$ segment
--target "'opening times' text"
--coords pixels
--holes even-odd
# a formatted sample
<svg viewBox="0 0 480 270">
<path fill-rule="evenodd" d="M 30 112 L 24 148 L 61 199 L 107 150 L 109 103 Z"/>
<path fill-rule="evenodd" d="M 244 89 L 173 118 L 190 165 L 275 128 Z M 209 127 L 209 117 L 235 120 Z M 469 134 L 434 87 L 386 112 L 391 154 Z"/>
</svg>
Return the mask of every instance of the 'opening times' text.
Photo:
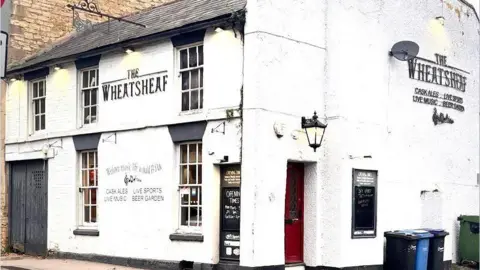
<svg viewBox="0 0 480 270">
<path fill-rule="evenodd" d="M 455 109 L 455 110 L 463 112 L 465 109 L 463 105 L 463 98 L 453 95 L 444 93 L 443 95 L 437 91 L 428 90 L 419 88 L 415 88 L 413 98 L 413 102 L 425 104 L 435 106 L 439 106 L 441 107 Z"/>
</svg>

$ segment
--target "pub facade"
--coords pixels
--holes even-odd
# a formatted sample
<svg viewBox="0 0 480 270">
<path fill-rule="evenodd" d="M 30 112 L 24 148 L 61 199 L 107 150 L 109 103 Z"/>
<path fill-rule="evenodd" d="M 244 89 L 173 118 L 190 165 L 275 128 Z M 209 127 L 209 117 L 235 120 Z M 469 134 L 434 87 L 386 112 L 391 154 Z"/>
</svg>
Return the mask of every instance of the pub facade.
<svg viewBox="0 0 480 270">
<path fill-rule="evenodd" d="M 105 22 L 79 33 L 8 69 L 6 150 L 9 196 L 9 243 L 13 250 L 33 254 L 96 260 L 142 267 L 178 268 L 245 267 L 253 268 L 328 267 L 335 269 L 363 266 L 381 270 L 384 257 L 384 231 L 430 227 L 448 230 L 444 256 L 447 265 L 457 260 L 458 214 L 478 214 L 479 84 L 479 15 L 466 1 L 384 1 L 382 5 L 331 1 L 271 2 L 244 0 L 178 0 L 125 18 L 145 27 L 117 21 Z M 302 117 L 309 119 L 315 114 L 326 127 L 318 148 L 312 149 L 312 139 L 302 127 Z M 398 58 L 397 46 L 404 46 L 405 59 Z"/>
</svg>

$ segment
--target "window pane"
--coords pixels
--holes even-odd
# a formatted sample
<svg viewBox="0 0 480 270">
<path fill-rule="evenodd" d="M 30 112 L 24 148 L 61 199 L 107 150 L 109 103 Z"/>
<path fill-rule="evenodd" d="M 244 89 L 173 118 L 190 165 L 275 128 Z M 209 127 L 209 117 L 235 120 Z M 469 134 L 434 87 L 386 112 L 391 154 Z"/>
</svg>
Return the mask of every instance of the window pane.
<svg viewBox="0 0 480 270">
<path fill-rule="evenodd" d="M 189 173 L 188 177 L 189 181 L 188 184 L 196 184 L 196 176 L 197 174 L 196 165 L 190 165 L 189 168 Z"/>
<path fill-rule="evenodd" d="M 82 173 L 82 185 L 83 187 L 87 187 L 88 185 L 88 172 L 87 170 L 83 170 Z"/>
<path fill-rule="evenodd" d="M 183 144 L 185 145 L 181 145 L 180 148 L 181 154 L 181 158 L 180 162 L 182 163 L 186 163 L 188 162 L 187 159 L 187 146 L 189 145 Z"/>
<path fill-rule="evenodd" d="M 40 129 L 40 116 L 36 115 L 38 116 L 35 116 L 34 122 L 34 126 L 35 130 L 36 131 Z"/>
<path fill-rule="evenodd" d="M 181 225 L 185 226 L 189 225 L 187 224 L 188 220 L 188 209 L 190 208 L 186 207 L 181 207 Z"/>
<path fill-rule="evenodd" d="M 89 213 L 90 215 L 89 210 L 89 206 L 85 206 L 84 209 L 84 220 L 85 222 L 89 222 L 89 216 L 90 218 Z"/>
<path fill-rule="evenodd" d="M 197 154 L 198 159 L 198 163 L 201 163 L 202 161 L 202 144 L 200 143 L 201 144 L 197 144 L 198 148 L 198 156 Z"/>
<path fill-rule="evenodd" d="M 83 169 L 87 168 L 87 153 L 85 152 L 83 152 L 81 157 L 82 161 L 82 167 Z"/>
<path fill-rule="evenodd" d="M 190 84 L 189 83 L 189 76 L 190 72 L 188 71 L 184 72 L 181 73 L 182 81 L 182 90 L 186 90 L 189 89 Z"/>
<path fill-rule="evenodd" d="M 94 89 L 90 91 L 91 93 L 91 103 L 92 105 L 96 105 L 97 103 L 97 89 Z"/>
<path fill-rule="evenodd" d="M 40 127 L 40 129 L 43 130 L 45 129 L 45 120 L 46 122 L 45 116 L 46 118 L 45 114 L 44 114 L 40 116 L 40 124 L 41 122 Z"/>
<path fill-rule="evenodd" d="M 198 208 L 196 207 L 191 207 L 190 210 L 190 219 L 189 226 L 198 226 L 197 220 L 198 212 Z"/>
<path fill-rule="evenodd" d="M 193 90 L 195 91 L 191 91 L 191 109 L 198 109 L 199 107 L 198 108 L 199 103 L 198 100 L 199 96 L 197 95 L 199 95 L 199 91 L 197 90 Z"/>
<path fill-rule="evenodd" d="M 89 163 L 89 168 L 91 168 L 95 167 L 95 152 L 89 152 L 89 160 L 88 165 Z"/>
<path fill-rule="evenodd" d="M 203 89 L 200 89 L 200 104 L 199 108 L 203 108 Z"/>
<path fill-rule="evenodd" d="M 96 70 L 91 70 L 90 73 L 90 84 L 89 86 L 91 87 L 96 86 Z"/>
<path fill-rule="evenodd" d="M 96 206 L 97 202 L 96 198 L 97 194 L 97 190 L 98 189 L 95 188 L 91 189 L 91 204 L 95 204 Z"/>
<path fill-rule="evenodd" d="M 196 158 L 197 152 L 196 154 L 197 149 L 195 148 L 197 148 L 196 144 L 190 144 L 189 147 L 189 163 L 195 163 L 197 159 Z"/>
<path fill-rule="evenodd" d="M 181 168 L 181 184 L 186 184 L 188 183 L 187 178 L 188 177 L 188 173 L 187 166 L 189 165 L 182 165 Z"/>
<path fill-rule="evenodd" d="M 201 68 L 200 71 L 200 78 L 199 76 L 200 82 L 200 87 L 203 87 L 203 68 Z"/>
<path fill-rule="evenodd" d="M 98 170 L 95 170 L 95 186 L 98 186 Z"/>
<path fill-rule="evenodd" d="M 41 99 L 39 100 L 40 104 L 40 113 L 45 113 L 45 99 Z"/>
<path fill-rule="evenodd" d="M 89 170 L 88 173 L 88 181 L 89 179 L 88 184 L 90 186 L 95 186 L 95 170 Z"/>
<path fill-rule="evenodd" d="M 92 206 L 91 209 L 91 222 L 96 222 L 97 218 L 97 210 L 96 212 L 97 207 L 96 206 Z"/>
<path fill-rule="evenodd" d="M 40 104 L 39 100 L 35 100 L 34 103 L 34 114 L 39 114 L 40 112 L 40 106 L 39 102 Z"/>
<path fill-rule="evenodd" d="M 44 94 L 44 82 L 42 81 L 43 82 L 39 82 L 38 85 L 39 92 L 38 96 L 40 97 L 44 96 L 45 92 Z"/>
<path fill-rule="evenodd" d="M 199 212 L 198 217 L 199 222 L 198 220 L 198 226 L 201 226 L 202 224 L 202 209 L 200 206 L 198 209 Z"/>
<path fill-rule="evenodd" d="M 184 205 L 188 205 L 188 198 L 189 194 L 182 194 L 181 197 L 181 204 Z"/>
<path fill-rule="evenodd" d="M 191 85 L 190 83 L 191 89 L 194 89 L 199 87 L 199 71 L 198 69 L 196 70 L 192 70 L 191 73 Z"/>
<path fill-rule="evenodd" d="M 203 199 L 202 188 L 201 186 L 197 187 L 199 188 L 199 201 L 200 205 L 203 205 Z"/>
<path fill-rule="evenodd" d="M 188 63 L 187 54 L 187 50 L 185 49 L 180 51 L 180 68 L 182 69 L 187 68 L 187 61 Z"/>
<path fill-rule="evenodd" d="M 196 187 L 192 187 L 190 190 L 190 205 L 198 205 L 198 188 Z"/>
<path fill-rule="evenodd" d="M 90 104 L 90 92 L 89 90 L 85 90 L 84 92 L 83 90 L 84 100 L 84 106 L 89 106 Z"/>
<path fill-rule="evenodd" d="M 198 184 L 202 184 L 202 166 L 200 165 L 198 165 Z"/>
<path fill-rule="evenodd" d="M 182 95 L 182 111 L 190 110 L 189 109 L 189 92 L 183 92 Z"/>
<path fill-rule="evenodd" d="M 85 124 L 89 124 L 90 122 L 90 111 L 89 107 L 85 108 L 84 109 L 84 122 Z"/>
<path fill-rule="evenodd" d="M 203 65 L 203 45 L 202 45 L 198 47 L 199 61 L 199 65 Z"/>
<path fill-rule="evenodd" d="M 95 105 L 94 107 L 90 107 L 91 121 L 89 122 L 94 123 L 95 123 L 97 119 L 97 108 Z"/>
<path fill-rule="evenodd" d="M 88 73 L 89 75 L 88 71 L 84 71 L 83 73 L 82 71 L 82 88 L 87 88 L 88 86 L 88 80 L 89 82 Z"/>
<path fill-rule="evenodd" d="M 83 204 L 86 205 L 90 204 L 90 196 L 89 189 L 83 189 Z"/>
<path fill-rule="evenodd" d="M 33 90 L 33 95 L 34 99 L 36 97 L 38 97 L 38 83 L 34 83 L 32 84 Z"/>
<path fill-rule="evenodd" d="M 194 48 L 189 48 L 189 67 L 196 67 L 197 65 L 197 47 L 192 47 Z"/>
</svg>

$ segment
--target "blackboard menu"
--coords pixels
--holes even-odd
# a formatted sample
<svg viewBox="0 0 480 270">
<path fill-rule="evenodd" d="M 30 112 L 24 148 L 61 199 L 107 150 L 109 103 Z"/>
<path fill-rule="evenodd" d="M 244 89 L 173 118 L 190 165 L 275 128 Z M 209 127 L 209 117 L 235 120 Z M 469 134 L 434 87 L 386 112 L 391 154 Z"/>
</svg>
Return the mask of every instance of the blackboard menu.
<svg viewBox="0 0 480 270">
<path fill-rule="evenodd" d="M 226 166 L 222 168 L 221 191 L 221 217 L 220 248 L 220 258 L 224 260 L 239 260 L 240 252 L 240 203 L 241 195 L 240 184 L 241 180 L 240 165 L 232 165 L 230 166 Z"/>
<path fill-rule="evenodd" d="M 352 238 L 372 238 L 376 236 L 376 211 L 377 207 L 376 203 L 377 195 L 377 178 L 378 172 L 371 170 L 365 170 L 353 169 L 352 212 Z"/>
</svg>

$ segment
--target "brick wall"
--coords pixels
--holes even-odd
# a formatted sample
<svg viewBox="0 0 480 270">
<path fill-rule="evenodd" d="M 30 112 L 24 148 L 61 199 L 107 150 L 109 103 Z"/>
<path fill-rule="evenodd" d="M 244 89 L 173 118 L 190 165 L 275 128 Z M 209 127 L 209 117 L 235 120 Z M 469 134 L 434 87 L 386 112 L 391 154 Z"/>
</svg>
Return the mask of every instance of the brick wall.
<svg viewBox="0 0 480 270">
<path fill-rule="evenodd" d="M 74 16 L 71 9 L 67 8 L 66 5 L 77 3 L 78 0 L 73 1 L 63 0 L 13 0 L 9 50 L 9 63 L 17 61 L 36 52 L 40 49 L 70 32 L 74 30 L 73 23 Z M 168 2 L 173 0 L 98 0 L 88 2 L 94 2 L 97 6 L 99 11 L 108 14 L 115 16 L 122 16 Z M 75 21 L 77 26 L 90 22 L 97 22 L 107 19 L 80 11 Z"/>
</svg>

